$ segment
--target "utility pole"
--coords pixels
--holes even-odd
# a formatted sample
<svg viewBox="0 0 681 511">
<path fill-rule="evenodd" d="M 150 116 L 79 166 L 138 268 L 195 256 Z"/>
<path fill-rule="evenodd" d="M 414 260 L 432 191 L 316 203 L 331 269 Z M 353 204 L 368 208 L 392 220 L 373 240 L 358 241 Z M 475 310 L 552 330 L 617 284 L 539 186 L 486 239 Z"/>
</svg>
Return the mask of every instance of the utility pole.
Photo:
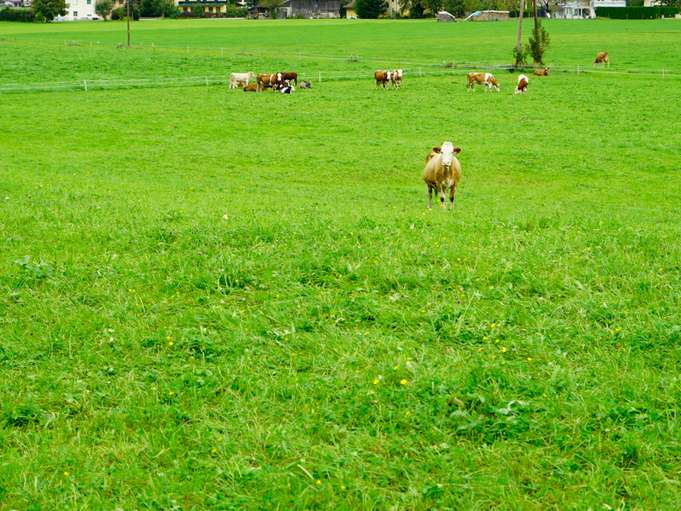
<svg viewBox="0 0 681 511">
<path fill-rule="evenodd" d="M 525 0 L 520 0 L 520 8 L 518 18 L 518 25 L 517 38 L 516 51 L 517 49 L 515 66 L 518 67 L 520 63 L 517 58 L 522 54 L 522 28 L 525 6 Z"/>
<path fill-rule="evenodd" d="M 130 48 L 131 46 L 131 42 L 130 23 L 130 18 L 131 14 L 130 9 L 130 1 L 132 0 L 126 0 L 126 7 L 127 29 L 127 47 Z"/>
</svg>

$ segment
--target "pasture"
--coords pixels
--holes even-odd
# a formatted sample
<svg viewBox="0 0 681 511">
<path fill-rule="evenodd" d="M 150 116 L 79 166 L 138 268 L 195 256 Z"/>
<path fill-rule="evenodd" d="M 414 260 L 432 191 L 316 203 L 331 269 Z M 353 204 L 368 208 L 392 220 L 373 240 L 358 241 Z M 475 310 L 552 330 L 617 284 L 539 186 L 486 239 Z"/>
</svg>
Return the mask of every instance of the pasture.
<svg viewBox="0 0 681 511">
<path fill-rule="evenodd" d="M 680 21 L 551 21 L 547 63 L 558 69 L 545 79 L 531 76 L 527 95 L 513 96 L 516 74 L 497 70 L 502 93 L 466 92 L 465 69 L 443 67 L 443 62 L 509 63 L 516 24 L 437 24 L 431 21 L 202 21 L 135 22 L 132 51 L 115 47 L 124 40 L 123 23 L 27 25 L 0 23 L 0 88 L 98 80 L 111 82 L 107 89 L 0 92 L 0 509 L 406 509 L 677 509 L 681 493 L 681 243 L 681 136 L 678 127 Z M 460 147 L 463 175 L 453 211 L 426 210 L 426 189 L 421 177 L 427 151 L 445 139 Z M 289 95 L 227 91 L 229 71 L 273 72 L 296 69 L 314 88 Z M 401 91 L 375 89 L 373 69 L 402 66 L 406 71 Z M 222 84 L 172 87 L 168 81 L 183 77 L 222 77 Z M 591 70 L 598 50 L 610 51 L 610 71 Z M 123 87 L 123 79 L 168 79 L 159 86 Z"/>
</svg>

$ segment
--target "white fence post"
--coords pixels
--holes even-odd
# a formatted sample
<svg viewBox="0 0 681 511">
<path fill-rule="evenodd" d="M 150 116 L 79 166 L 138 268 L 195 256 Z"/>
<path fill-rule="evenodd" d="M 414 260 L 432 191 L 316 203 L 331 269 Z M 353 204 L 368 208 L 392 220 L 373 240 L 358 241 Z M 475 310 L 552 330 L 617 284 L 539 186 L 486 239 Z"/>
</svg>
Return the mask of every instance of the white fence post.
<svg viewBox="0 0 681 511">
<path fill-rule="evenodd" d="M 87 82 L 86 80 L 83 80 L 83 85 L 85 93 L 86 92 L 88 91 Z"/>
<path fill-rule="evenodd" d="M 320 71 L 318 74 L 318 82 L 321 83 L 322 81 L 322 76 Z"/>
</svg>

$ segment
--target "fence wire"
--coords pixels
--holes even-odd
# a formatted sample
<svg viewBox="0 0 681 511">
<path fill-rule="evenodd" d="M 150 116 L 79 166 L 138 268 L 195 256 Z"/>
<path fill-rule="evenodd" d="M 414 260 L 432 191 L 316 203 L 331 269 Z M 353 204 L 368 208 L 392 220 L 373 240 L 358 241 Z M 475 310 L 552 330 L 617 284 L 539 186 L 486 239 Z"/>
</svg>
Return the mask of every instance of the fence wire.
<svg viewBox="0 0 681 511">
<path fill-rule="evenodd" d="M 381 56 L 341 55 L 329 55 L 295 52 L 281 52 L 271 53 L 245 50 L 231 51 L 226 48 L 159 46 L 154 44 L 136 45 L 128 49 L 119 44 L 115 45 L 94 41 L 87 42 L 68 40 L 61 41 L 43 40 L 32 40 L 0 38 L 0 45 L 46 46 L 56 48 L 67 48 L 75 50 L 98 49 L 105 51 L 125 51 L 162 52 L 171 54 L 184 53 L 235 60 L 247 59 L 251 61 L 280 60 L 297 61 L 311 60 L 344 61 L 350 63 L 364 63 L 386 68 L 402 67 L 409 78 L 452 76 L 462 75 L 472 70 L 483 71 L 510 71 L 514 69 L 511 65 L 486 62 L 464 62 L 453 60 L 421 62 Z M 0 84 L 0 93 L 18 93 L 105 90 L 139 88 L 215 86 L 228 84 L 228 74 L 218 76 L 190 76 L 102 79 L 98 78 L 67 81 L 38 83 L 16 83 Z M 654 70 L 629 68 L 621 69 L 598 68 L 584 65 L 550 64 L 551 73 L 565 73 L 583 75 L 681 79 L 681 70 L 669 69 Z M 299 73 L 300 79 L 310 79 L 318 82 L 373 79 L 366 69 L 354 72 L 321 70 L 314 72 Z M 528 67 L 519 71 L 531 72 L 533 68 Z"/>
</svg>

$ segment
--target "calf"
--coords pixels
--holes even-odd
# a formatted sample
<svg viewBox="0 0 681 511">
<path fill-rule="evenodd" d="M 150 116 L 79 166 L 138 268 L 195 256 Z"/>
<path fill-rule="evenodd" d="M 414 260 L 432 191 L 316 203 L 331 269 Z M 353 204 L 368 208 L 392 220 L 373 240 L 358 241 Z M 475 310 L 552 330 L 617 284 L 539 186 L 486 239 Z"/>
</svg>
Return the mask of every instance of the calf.
<svg viewBox="0 0 681 511">
<path fill-rule="evenodd" d="M 300 88 L 303 89 L 310 89 L 312 88 L 312 84 L 311 81 L 307 80 L 305 80 L 301 82 Z"/>
<path fill-rule="evenodd" d="M 598 64 L 606 64 L 609 68 L 609 57 L 608 52 L 599 52 L 596 57 L 593 64 L 595 65 Z"/>
<path fill-rule="evenodd" d="M 488 90 L 494 89 L 498 92 L 500 92 L 500 87 L 497 81 L 494 76 L 490 73 L 476 72 L 468 73 L 467 78 L 468 82 L 467 87 L 469 91 L 472 91 L 476 85 L 482 85 Z"/>
<path fill-rule="evenodd" d="M 249 84 L 245 86 L 244 85 L 243 91 L 246 92 L 258 92 L 258 88 L 257 84 Z"/>
<path fill-rule="evenodd" d="M 534 75 L 539 76 L 548 76 L 549 74 L 549 68 L 547 67 L 548 68 L 539 69 L 535 69 L 533 73 Z"/>
<path fill-rule="evenodd" d="M 529 80 L 527 76 L 523 74 L 521 74 L 518 78 L 517 85 L 515 90 L 515 94 L 517 94 L 526 93 Z"/>
<path fill-rule="evenodd" d="M 423 179 L 427 186 L 428 200 L 428 209 L 432 208 L 432 199 L 433 191 L 436 190 L 440 198 L 441 207 L 445 208 L 445 193 L 449 188 L 450 209 L 453 209 L 455 192 L 462 175 L 461 166 L 455 155 L 461 152 L 461 148 L 455 148 L 451 142 L 445 140 L 441 147 L 433 147 L 430 153 L 426 158 L 426 162 L 423 175 Z"/>
</svg>

